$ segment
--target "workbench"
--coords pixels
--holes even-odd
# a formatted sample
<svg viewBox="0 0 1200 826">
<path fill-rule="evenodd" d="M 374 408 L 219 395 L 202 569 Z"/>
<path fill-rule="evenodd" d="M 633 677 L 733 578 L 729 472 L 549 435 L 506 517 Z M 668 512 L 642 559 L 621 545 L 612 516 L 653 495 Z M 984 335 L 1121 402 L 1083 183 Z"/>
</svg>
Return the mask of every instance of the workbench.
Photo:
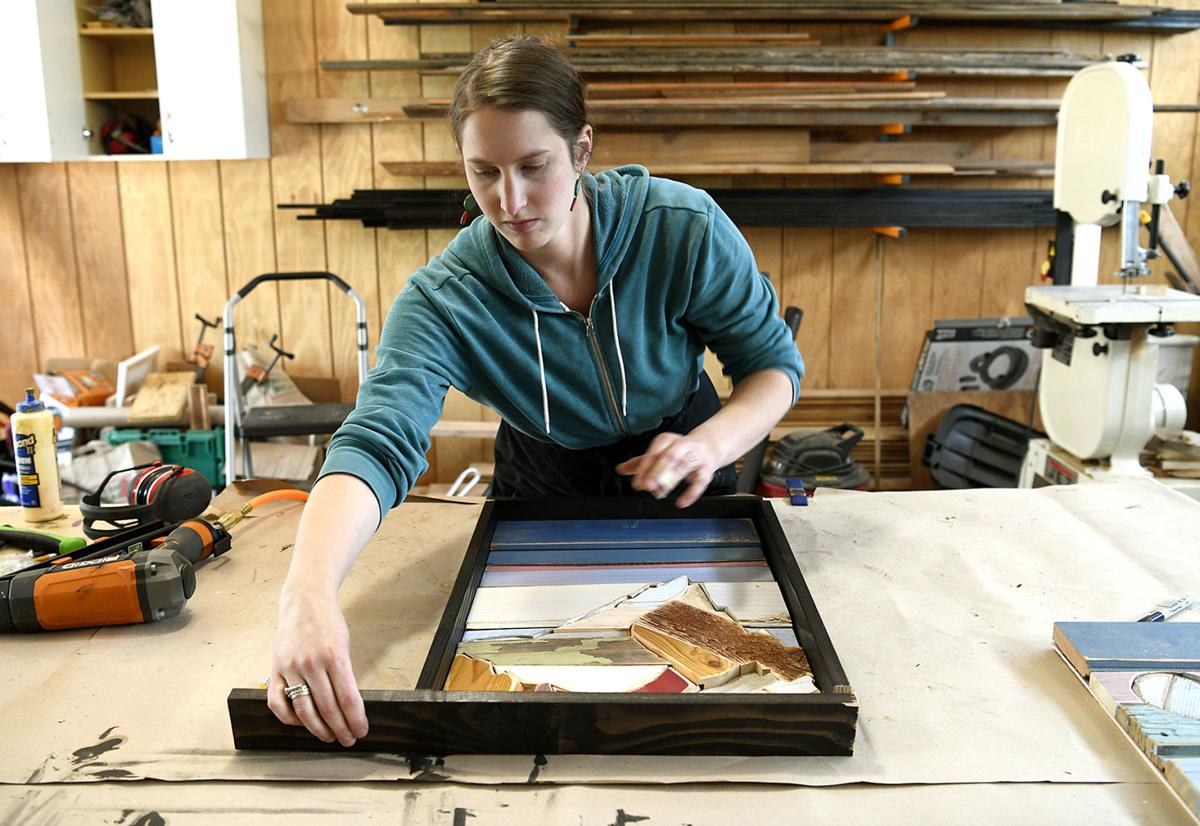
<svg viewBox="0 0 1200 826">
<path fill-rule="evenodd" d="M 809 507 L 774 506 L 862 707 L 852 757 L 767 758 L 459 756 L 421 760 L 389 755 L 234 752 L 226 706 L 230 688 L 257 686 L 269 672 L 277 604 L 299 513 L 296 505 L 273 504 L 237 526 L 231 552 L 197 567 L 197 592 L 180 616 L 155 624 L 4 637 L 0 699 L 5 729 L 0 779 L 0 823 L 171 823 L 193 821 L 318 823 L 353 818 L 455 824 L 708 824 L 824 821 L 958 823 L 1193 823 L 1181 805 L 1053 650 L 1051 634 L 1055 620 L 1133 620 L 1157 603 L 1200 589 L 1200 504 L 1149 480 L 1059 488 L 874 494 L 820 490 Z M 481 508 L 480 500 L 408 503 L 390 513 L 342 587 L 341 602 L 351 629 L 355 670 L 362 688 L 413 688 Z M 77 530 L 68 519 L 43 526 L 60 534 Z M 17 510 L 0 517 L 20 525 Z"/>
</svg>

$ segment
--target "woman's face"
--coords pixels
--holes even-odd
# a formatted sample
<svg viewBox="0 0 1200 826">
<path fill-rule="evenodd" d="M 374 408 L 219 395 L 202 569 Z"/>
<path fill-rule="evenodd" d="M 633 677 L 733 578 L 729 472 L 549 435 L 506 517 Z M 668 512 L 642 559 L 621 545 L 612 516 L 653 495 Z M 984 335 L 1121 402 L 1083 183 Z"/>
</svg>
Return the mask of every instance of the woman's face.
<svg viewBox="0 0 1200 826">
<path fill-rule="evenodd" d="M 473 196 L 485 216 L 517 250 L 528 252 L 535 251 L 562 237 L 562 230 L 568 223 L 578 170 L 563 138 L 551 128 L 541 111 L 482 108 L 468 116 L 463 124 L 462 149 L 467 179 Z M 578 139 L 585 157 L 591 146 L 591 128 L 585 125 Z"/>
</svg>

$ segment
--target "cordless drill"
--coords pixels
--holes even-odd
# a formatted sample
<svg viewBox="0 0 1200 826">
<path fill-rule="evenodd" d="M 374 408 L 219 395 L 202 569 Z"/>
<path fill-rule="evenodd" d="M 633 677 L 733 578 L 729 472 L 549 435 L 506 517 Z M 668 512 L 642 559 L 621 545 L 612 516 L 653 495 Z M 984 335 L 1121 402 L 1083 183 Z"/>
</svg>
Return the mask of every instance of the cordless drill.
<svg viewBox="0 0 1200 826">
<path fill-rule="evenodd" d="M 232 544 L 224 519 L 213 522 L 195 519 L 173 526 L 160 522 L 111 537 L 84 548 L 85 553 L 70 560 L 65 554 L 42 565 L 0 579 L 0 632 L 28 632 L 159 621 L 177 615 L 195 591 L 194 565 L 204 559 L 224 553 Z"/>
</svg>

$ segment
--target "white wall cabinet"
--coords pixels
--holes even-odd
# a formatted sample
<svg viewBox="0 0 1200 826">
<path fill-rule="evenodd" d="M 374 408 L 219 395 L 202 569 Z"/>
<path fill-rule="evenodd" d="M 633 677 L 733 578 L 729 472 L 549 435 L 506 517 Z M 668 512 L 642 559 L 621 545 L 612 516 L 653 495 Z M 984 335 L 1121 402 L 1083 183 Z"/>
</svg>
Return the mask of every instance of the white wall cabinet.
<svg viewBox="0 0 1200 826">
<path fill-rule="evenodd" d="M 125 114 L 160 127 L 162 154 L 149 156 L 166 160 L 258 158 L 270 155 L 261 0 L 206 0 L 200 3 L 160 0 L 153 2 L 153 29 L 92 28 L 93 15 L 86 8 L 92 0 L 11 0 L 0 33 L 0 162 L 146 158 L 144 153 L 107 154 L 101 139 L 102 126 Z"/>
</svg>

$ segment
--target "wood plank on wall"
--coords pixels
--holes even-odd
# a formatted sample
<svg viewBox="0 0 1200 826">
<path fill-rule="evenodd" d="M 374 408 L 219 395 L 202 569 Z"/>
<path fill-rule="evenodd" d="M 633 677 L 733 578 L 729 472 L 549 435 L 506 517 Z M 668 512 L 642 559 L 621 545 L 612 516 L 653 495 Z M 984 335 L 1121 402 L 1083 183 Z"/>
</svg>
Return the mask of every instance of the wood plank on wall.
<svg viewBox="0 0 1200 826">
<path fill-rule="evenodd" d="M 190 356 L 201 328 L 194 315 L 199 314 L 210 321 L 220 317 L 229 296 L 225 245 L 223 241 L 223 210 L 220 173 L 217 161 L 180 161 L 169 164 L 176 269 L 178 274 L 180 302 L 180 326 L 183 337 L 185 359 Z M 223 386 L 224 365 L 221 358 L 220 331 L 206 330 L 205 341 L 214 345 L 214 356 L 205 374 L 205 382 L 209 390 L 221 394 Z"/>
<path fill-rule="evenodd" d="M 962 229 L 938 229 L 935 233 L 935 253 L 933 267 L 933 291 L 931 313 L 933 319 L 975 318 L 980 314 L 984 267 L 984 253 L 978 231 Z"/>
<path fill-rule="evenodd" d="M 219 164 L 227 280 L 225 286 L 227 295 L 231 296 L 256 276 L 277 271 L 270 161 L 258 159 L 223 161 Z M 234 329 L 238 344 L 255 341 L 267 342 L 271 334 L 280 330 L 280 317 L 278 285 L 269 283 L 259 286 L 236 305 L 234 312 Z M 224 348 L 218 343 L 217 357 Z"/>
<path fill-rule="evenodd" d="M 134 345 L 135 350 L 142 350 L 156 344 L 161 347 L 160 364 L 183 359 L 183 339 L 180 321 L 180 305 L 175 260 L 170 188 L 166 162 L 122 163 L 118 168 L 118 176 Z"/>
<path fill-rule="evenodd" d="M 43 362 L 51 357 L 82 357 L 87 351 L 70 213 L 66 164 L 23 164 L 17 168 L 19 199 L 23 221 L 25 254 L 38 355 Z"/>
<path fill-rule="evenodd" d="M 316 96 L 317 90 L 314 1 L 263 0 L 271 139 L 271 166 L 274 204 L 323 202 L 320 135 L 318 127 L 286 123 L 285 100 L 293 96 Z M 289 372 L 299 375 L 333 376 L 330 334 L 328 288 L 324 281 L 280 283 L 280 343 L 297 357 L 286 366 Z M 292 212 L 275 210 L 276 265 L 281 272 L 327 271 L 327 262 L 324 229 L 319 222 L 298 222 Z"/>
<path fill-rule="evenodd" d="M 329 221 L 324 226 L 329 270 L 343 279 L 360 294 L 367 306 L 368 364 L 379 336 L 380 306 L 376 252 L 376 230 L 364 228 L 357 222 Z M 321 127 L 322 184 L 326 199 L 349 197 L 355 189 L 372 187 L 373 157 L 371 131 L 355 125 L 327 125 Z M 365 18 L 346 13 L 341 0 L 316 0 L 317 60 L 365 59 L 369 56 Z M 338 379 L 343 400 L 354 400 L 359 385 L 356 312 L 349 297 L 331 284 L 329 291 L 333 375 Z M 369 78 L 361 74 L 320 72 L 318 87 L 321 96 L 370 97 Z"/>
<path fill-rule="evenodd" d="M 904 238 L 883 240 L 885 258 L 881 328 L 881 387 L 904 387 L 910 384 L 920 352 L 924 333 L 932 327 L 935 244 L 936 232 L 929 229 L 913 230 Z"/>
<path fill-rule="evenodd" d="M 80 277 L 81 308 L 88 356 L 120 360 L 134 354 L 134 345 L 116 163 L 67 163 L 71 215 L 74 231 L 76 261 Z"/>
<path fill-rule="evenodd" d="M 1155 38 L 1152 45 L 1150 86 L 1155 104 L 1193 104 L 1200 100 L 1200 73 L 1196 67 L 1196 56 L 1200 47 L 1200 31 L 1167 37 Z M 1153 158 L 1165 160 L 1165 170 L 1173 182 L 1195 179 L 1192 171 L 1196 165 L 1196 141 L 1198 118 L 1197 113 L 1157 113 L 1155 117 L 1152 144 Z M 1172 201 L 1172 211 L 1185 228 L 1193 212 L 1190 199 Z M 1159 282 L 1165 281 L 1162 273 L 1170 264 L 1163 259 L 1150 262 Z M 1174 8 L 1200 8 L 1200 0 L 1184 0 L 1170 3 Z"/>
<path fill-rule="evenodd" d="M 1026 287 L 1038 282 L 1040 261 L 1044 258 L 1044 239 L 1050 236 L 1042 229 L 990 231 L 986 233 L 984 290 L 980 312 L 983 316 L 1025 315 L 1024 294 Z M 992 140 L 992 158 L 997 160 L 1038 158 L 1043 150 L 1043 135 L 1040 130 L 1014 129 L 996 133 Z M 999 79 L 995 84 L 996 97 L 1043 98 L 1049 91 L 1046 80 L 1033 78 Z M 1050 48 L 1050 32 L 1042 30 L 1007 30 L 995 32 L 993 42 L 1000 47 L 1036 46 Z M 1000 177 L 991 181 L 991 189 L 1028 187 L 1031 183 L 1028 179 Z"/>
<path fill-rule="evenodd" d="M 799 306 L 804 313 L 798 336 L 798 346 L 805 361 L 806 373 L 803 384 L 803 389 L 826 389 L 831 387 L 831 340 L 834 330 L 832 301 L 834 272 L 833 267 L 835 244 L 834 229 L 789 228 L 782 231 L 781 254 L 781 270 L 784 274 L 781 299 L 784 304 Z"/>
<path fill-rule="evenodd" d="M 32 385 L 32 374 L 42 368 L 35 330 L 35 318 L 28 277 L 21 205 L 18 187 L 17 166 L 0 163 L 0 295 L 4 295 L 6 340 L 0 360 L 0 399 L 12 407 L 22 398 L 24 389 Z"/>
<path fill-rule="evenodd" d="M 876 235 L 869 229 L 839 229 L 834 230 L 835 244 L 829 337 L 829 388 L 870 388 L 875 385 L 876 261 Z"/>
</svg>

